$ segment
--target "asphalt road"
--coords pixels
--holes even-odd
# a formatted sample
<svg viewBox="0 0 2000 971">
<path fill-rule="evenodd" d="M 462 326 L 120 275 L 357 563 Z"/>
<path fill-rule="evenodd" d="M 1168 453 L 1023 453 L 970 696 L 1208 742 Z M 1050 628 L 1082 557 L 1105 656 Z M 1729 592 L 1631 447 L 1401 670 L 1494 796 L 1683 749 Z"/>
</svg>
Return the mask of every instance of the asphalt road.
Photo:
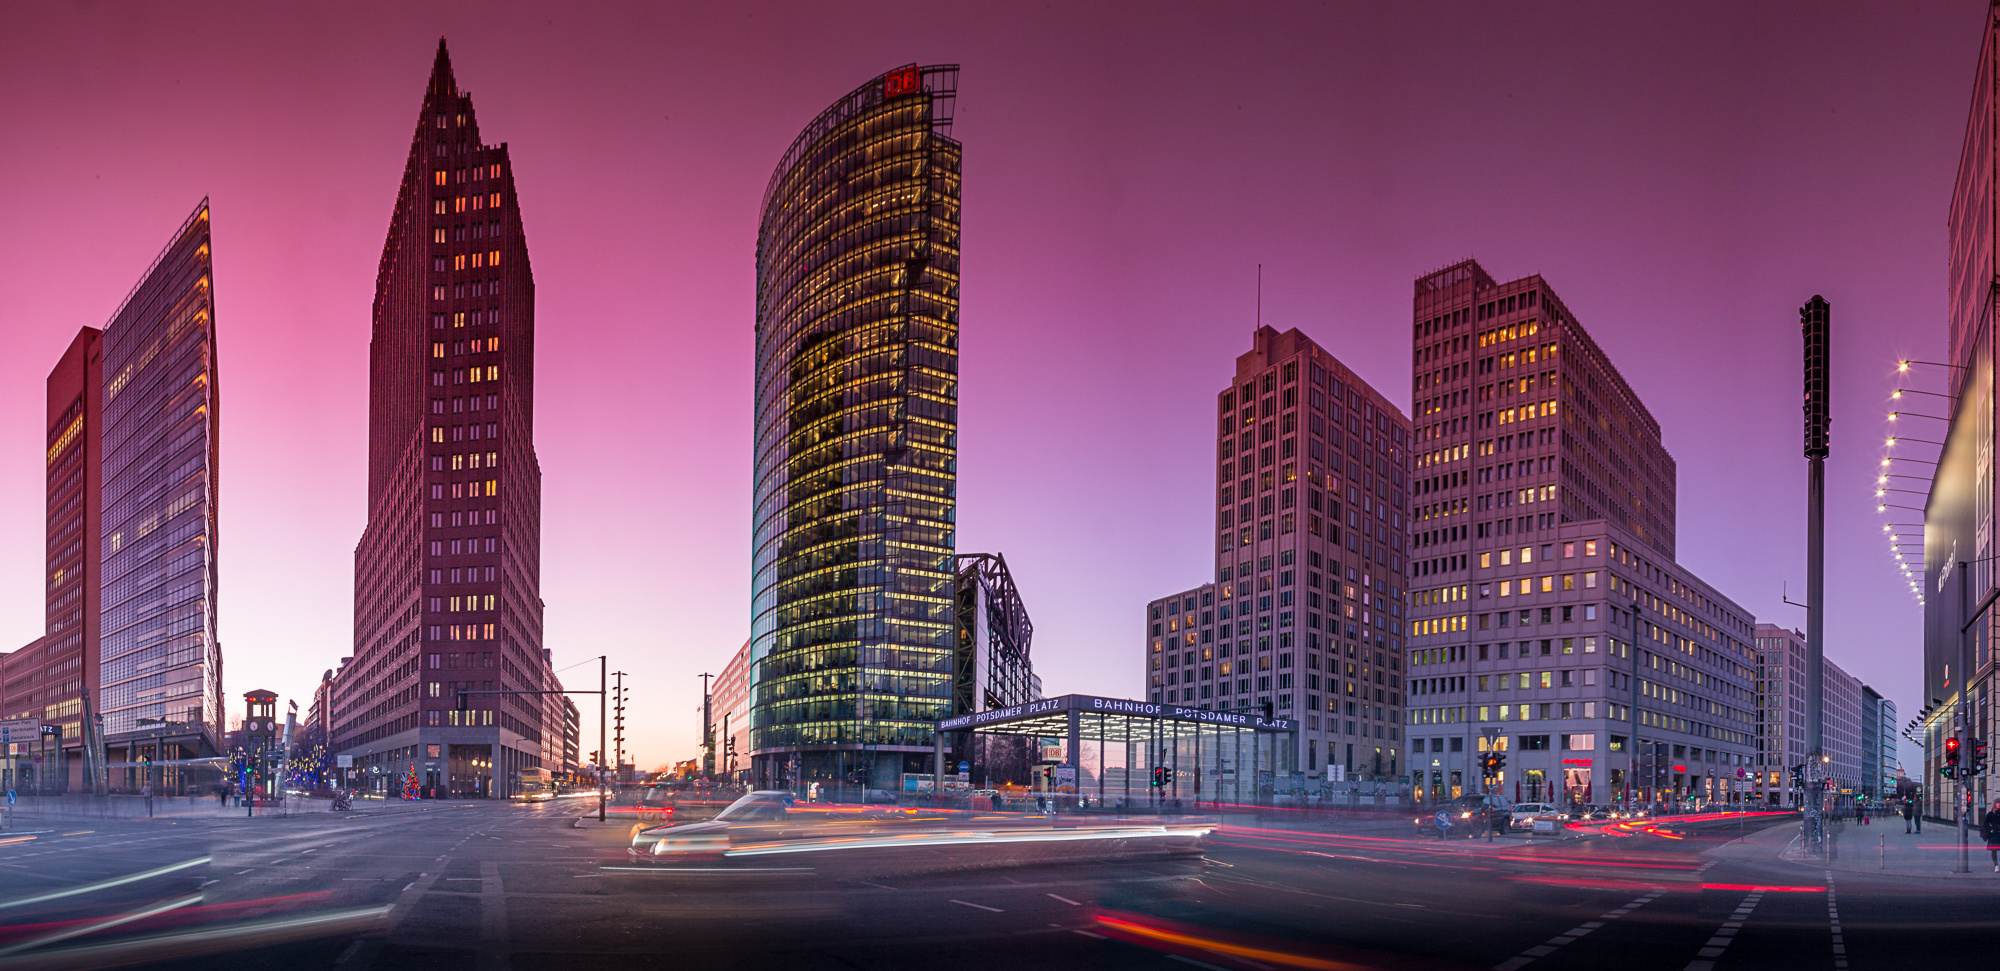
<svg viewBox="0 0 2000 971">
<path fill-rule="evenodd" d="M 171 968 L 376 969 L 433 968 L 531 969 L 655 967 L 829 969 L 909 968 L 1358 968 L 1635 969 L 1898 968 L 1992 959 L 2000 873 L 1945 880 L 1830 871 L 1778 861 L 1789 828 L 1756 829 L 1733 822 L 1557 842 L 1436 840 L 1229 826 L 1212 836 L 1202 857 L 1082 863 L 1058 854 L 1031 865 L 982 869 L 978 850 L 942 848 L 918 860 L 836 852 L 751 872 L 667 872 L 629 866 L 625 826 L 573 828 L 578 802 L 533 806 L 449 802 L 389 816 L 78 824 L 0 837 L 0 968 L 145 965 Z"/>
</svg>

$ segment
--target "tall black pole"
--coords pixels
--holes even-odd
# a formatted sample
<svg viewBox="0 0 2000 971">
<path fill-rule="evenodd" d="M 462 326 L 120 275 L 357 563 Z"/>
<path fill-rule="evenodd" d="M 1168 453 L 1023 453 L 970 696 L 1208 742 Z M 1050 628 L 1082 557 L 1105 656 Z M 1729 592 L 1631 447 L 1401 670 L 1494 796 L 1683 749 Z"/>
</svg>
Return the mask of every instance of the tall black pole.
<svg viewBox="0 0 2000 971">
<path fill-rule="evenodd" d="M 1809 789 L 1825 778 L 1823 727 L 1824 689 L 1824 528 L 1825 460 L 1829 454 L 1830 400 L 1830 309 L 1827 301 L 1817 294 L 1799 310 L 1804 346 L 1804 455 L 1809 460 L 1807 562 L 1806 742 L 1808 765 L 1807 781 Z M 1812 796 L 1807 816 L 1812 817 L 1824 797 L 1822 792 Z"/>
</svg>

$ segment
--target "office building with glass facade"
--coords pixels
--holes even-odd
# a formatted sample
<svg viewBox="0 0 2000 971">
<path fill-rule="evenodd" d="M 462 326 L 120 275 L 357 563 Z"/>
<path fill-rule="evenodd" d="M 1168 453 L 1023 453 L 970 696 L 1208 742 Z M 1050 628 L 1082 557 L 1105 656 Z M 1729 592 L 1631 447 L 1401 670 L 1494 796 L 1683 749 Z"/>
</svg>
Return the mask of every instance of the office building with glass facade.
<svg viewBox="0 0 2000 971">
<path fill-rule="evenodd" d="M 751 766 L 758 785 L 863 779 L 872 788 L 896 788 L 903 771 L 922 771 L 932 750 L 932 724 L 950 712 L 953 667 L 960 144 L 950 137 L 957 67 L 911 65 L 875 78 L 837 101 L 811 122 L 782 157 L 764 196 L 758 233 L 751 643 Z"/>
<path fill-rule="evenodd" d="M 219 506 L 219 416 L 209 212 L 205 199 L 188 218 L 101 334 L 101 483 L 100 694 L 97 705 L 110 762 L 134 761 L 140 747 L 167 746 L 155 756 L 180 757 L 214 753 L 223 728 L 222 655 L 217 637 Z"/>
</svg>

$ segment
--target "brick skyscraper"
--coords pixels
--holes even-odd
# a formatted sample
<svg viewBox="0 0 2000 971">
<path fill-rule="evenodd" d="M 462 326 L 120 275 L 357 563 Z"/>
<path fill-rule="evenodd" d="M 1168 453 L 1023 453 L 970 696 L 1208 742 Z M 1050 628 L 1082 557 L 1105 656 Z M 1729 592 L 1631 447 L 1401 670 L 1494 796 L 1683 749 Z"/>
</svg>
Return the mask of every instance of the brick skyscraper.
<svg viewBox="0 0 2000 971">
<path fill-rule="evenodd" d="M 356 550 L 354 652 L 332 688 L 333 747 L 382 785 L 414 766 L 426 791 L 497 797 L 510 793 L 520 771 L 560 759 L 560 700 L 531 696 L 471 695 L 460 712 L 457 691 L 540 690 L 554 686 L 542 644 L 542 603 L 539 596 L 539 469 L 533 446 L 533 282 L 507 147 L 481 141 L 471 98 L 458 89 L 441 39 L 379 265 L 371 347 L 368 525 Z"/>
</svg>

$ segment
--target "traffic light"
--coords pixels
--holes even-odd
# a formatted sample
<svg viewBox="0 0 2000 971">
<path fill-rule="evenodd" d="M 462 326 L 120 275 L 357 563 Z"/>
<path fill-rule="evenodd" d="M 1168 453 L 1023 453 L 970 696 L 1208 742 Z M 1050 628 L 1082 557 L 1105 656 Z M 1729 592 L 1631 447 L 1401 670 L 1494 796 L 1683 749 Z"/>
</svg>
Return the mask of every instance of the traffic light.
<svg viewBox="0 0 2000 971">
<path fill-rule="evenodd" d="M 1944 755 L 1943 764 L 1940 768 L 1941 774 L 1948 778 L 1957 778 L 1959 773 L 1961 741 L 1958 737 L 1954 736 L 1946 739 L 1944 743 Z"/>
<path fill-rule="evenodd" d="M 1166 787 L 1168 779 L 1168 770 L 1164 767 L 1155 767 L 1152 774 L 1152 780 L 1151 784 L 1156 787 Z"/>
<path fill-rule="evenodd" d="M 1972 741 L 1972 752 L 1969 773 L 1973 775 L 1978 775 L 1984 772 L 1987 761 L 1987 741 L 1975 737 Z"/>
<path fill-rule="evenodd" d="M 1506 764 L 1506 757 L 1504 753 L 1495 752 L 1488 755 L 1487 773 L 1488 777 L 1499 777 Z"/>
</svg>

